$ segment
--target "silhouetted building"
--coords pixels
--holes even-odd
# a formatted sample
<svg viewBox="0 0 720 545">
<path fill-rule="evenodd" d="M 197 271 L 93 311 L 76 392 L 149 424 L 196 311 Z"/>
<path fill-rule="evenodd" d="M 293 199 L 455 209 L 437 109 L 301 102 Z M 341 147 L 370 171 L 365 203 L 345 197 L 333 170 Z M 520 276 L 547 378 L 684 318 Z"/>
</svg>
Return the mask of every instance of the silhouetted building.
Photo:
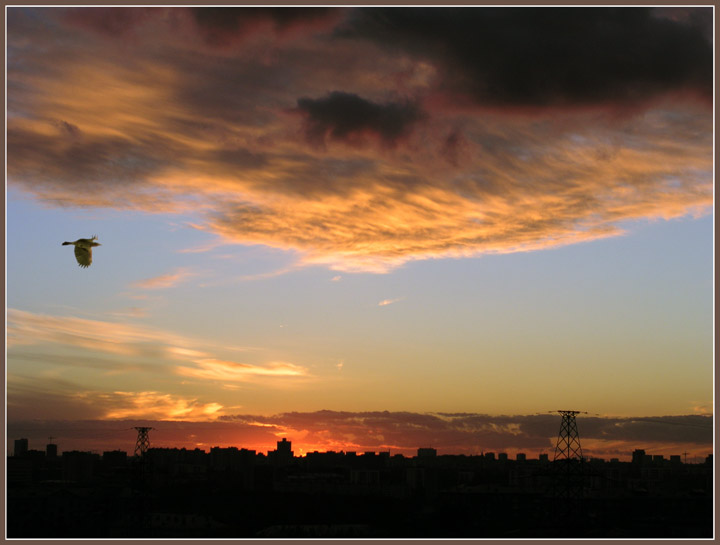
<svg viewBox="0 0 720 545">
<path fill-rule="evenodd" d="M 281 439 L 283 440 L 277 442 L 277 451 L 280 456 L 293 457 L 293 452 L 291 448 L 292 443 L 285 438 Z"/>
<path fill-rule="evenodd" d="M 635 464 L 642 464 L 645 460 L 646 454 L 644 450 L 642 449 L 637 449 L 633 451 L 632 456 L 632 463 Z"/>
<path fill-rule="evenodd" d="M 516 456 L 516 460 L 519 462 L 525 462 L 526 460 L 526 454 L 524 453 L 517 453 Z"/>
<path fill-rule="evenodd" d="M 292 461 L 294 454 L 291 448 L 292 443 L 285 438 L 281 439 L 283 440 L 277 442 L 277 450 L 269 452 L 268 457 L 275 463 L 282 466 L 289 464 Z"/>
<path fill-rule="evenodd" d="M 14 457 L 20 457 L 26 455 L 28 451 L 28 439 L 24 438 L 14 440 Z"/>
<path fill-rule="evenodd" d="M 37 464 L 43 463 L 46 457 L 45 452 L 40 450 L 30 449 L 25 453 L 25 457 L 26 457 L 32 460 Z"/>
<path fill-rule="evenodd" d="M 490 460 L 495 460 L 495 453 L 493 452 L 488 452 L 484 454 L 485 459 Z"/>
<path fill-rule="evenodd" d="M 211 470 L 233 473 L 240 473 L 247 474 L 251 472 L 255 464 L 256 453 L 254 450 L 240 449 L 236 447 L 220 448 L 222 447 L 213 447 L 210 452 L 209 464 Z"/>
<path fill-rule="evenodd" d="M 149 448 L 146 453 L 148 465 L 153 468 L 157 475 L 161 475 L 166 479 L 192 481 L 202 478 L 207 472 L 208 467 L 207 460 L 208 455 L 204 450 L 196 448 L 192 450 L 172 448 Z"/>
<path fill-rule="evenodd" d="M 115 450 L 113 451 L 105 451 L 102 456 L 102 460 L 105 465 L 109 467 L 121 467 L 126 465 L 127 461 L 127 452 L 119 450 Z"/>
<path fill-rule="evenodd" d="M 9 537 L 84 537 L 197 538 L 256 537 L 275 525 L 319 525 L 330 528 L 353 521 L 367 522 L 373 536 L 434 537 L 441 534 L 462 537 L 548 537 L 558 530 L 563 538 L 566 526 L 558 527 L 551 515 L 551 469 L 547 454 L 540 454 L 537 461 L 518 453 L 515 460 L 507 460 L 507 453 L 500 453 L 496 463 L 492 453 L 480 455 L 437 455 L 434 449 L 418 449 L 417 457 L 407 458 L 386 452 L 374 453 L 315 452 L 294 459 L 289 440 L 283 440 L 268 456 L 243 449 L 214 447 L 209 453 L 199 449 L 153 448 L 147 450 L 148 503 L 138 494 L 136 460 L 122 451 L 106 451 L 101 455 L 73 450 L 52 461 L 43 451 L 28 450 L 22 457 L 9 456 L 7 463 Z M 704 463 L 676 465 L 638 450 L 634 464 L 593 458 L 588 461 L 580 507 L 590 515 L 574 529 L 588 537 L 632 537 L 642 535 L 701 537 L 712 534 L 713 469 L 710 455 Z M 304 535 L 293 528 L 285 537 L 298 538 Z M 282 456 L 292 461 L 284 466 L 274 462 Z"/>
<path fill-rule="evenodd" d="M 26 484 L 32 482 L 33 476 L 33 464 L 31 460 L 15 456 L 7 459 L 6 472 L 8 484 L 16 484 L 21 483 Z"/>
<path fill-rule="evenodd" d="M 549 455 L 546 453 L 541 453 L 539 456 L 539 461 L 542 463 L 548 463 L 549 461 Z"/>
<path fill-rule="evenodd" d="M 216 447 L 212 447 L 210 453 L 210 469 L 223 471 L 236 469 L 239 465 L 239 451 L 237 447 L 230 447 L 226 448 Z"/>
<path fill-rule="evenodd" d="M 83 482 L 90 481 L 94 476 L 96 464 L 99 459 L 99 456 L 90 452 L 74 451 L 65 451 L 62 456 L 62 469 L 63 479 L 70 481 Z"/>
<path fill-rule="evenodd" d="M 58 451 L 58 447 L 56 444 L 50 443 L 46 445 L 46 457 L 49 459 L 53 459 L 57 458 Z"/>
</svg>

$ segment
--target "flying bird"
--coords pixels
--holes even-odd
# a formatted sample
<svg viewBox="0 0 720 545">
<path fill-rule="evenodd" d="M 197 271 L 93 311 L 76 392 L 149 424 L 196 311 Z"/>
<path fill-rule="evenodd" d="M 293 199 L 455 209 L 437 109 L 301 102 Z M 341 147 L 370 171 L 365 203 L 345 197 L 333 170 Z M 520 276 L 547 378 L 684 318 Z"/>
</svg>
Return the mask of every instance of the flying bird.
<svg viewBox="0 0 720 545">
<path fill-rule="evenodd" d="M 98 237 L 96 235 L 88 239 L 79 239 L 73 242 L 63 242 L 62 245 L 74 245 L 75 247 L 74 251 L 76 259 L 80 267 L 86 268 L 90 266 L 92 262 L 92 248 L 96 246 L 102 245 L 96 241 Z"/>
</svg>

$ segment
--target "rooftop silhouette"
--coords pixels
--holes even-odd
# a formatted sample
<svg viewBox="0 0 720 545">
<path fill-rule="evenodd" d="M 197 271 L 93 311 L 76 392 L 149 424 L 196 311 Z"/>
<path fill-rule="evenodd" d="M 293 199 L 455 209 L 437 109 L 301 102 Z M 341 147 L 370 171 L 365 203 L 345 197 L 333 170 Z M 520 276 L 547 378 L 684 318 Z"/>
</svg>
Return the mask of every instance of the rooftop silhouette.
<svg viewBox="0 0 720 545">
<path fill-rule="evenodd" d="M 121 450 L 96 453 L 73 450 L 58 455 L 54 443 L 44 451 L 28 449 L 25 440 L 16 441 L 16 455 L 8 457 L 8 537 L 65 537 L 555 537 L 707 537 L 712 535 L 712 455 L 700 463 L 685 463 L 679 454 L 668 458 L 636 449 L 631 461 L 581 459 L 580 493 L 571 525 L 555 491 L 558 465 L 545 453 L 533 459 L 519 452 L 514 459 L 501 452 L 476 455 L 444 455 L 429 447 L 418 448 L 415 456 L 377 452 L 311 452 L 295 457 L 290 439 L 283 439 L 268 453 L 237 447 L 213 447 L 209 450 L 149 446 L 143 454 L 131 455 Z"/>
</svg>

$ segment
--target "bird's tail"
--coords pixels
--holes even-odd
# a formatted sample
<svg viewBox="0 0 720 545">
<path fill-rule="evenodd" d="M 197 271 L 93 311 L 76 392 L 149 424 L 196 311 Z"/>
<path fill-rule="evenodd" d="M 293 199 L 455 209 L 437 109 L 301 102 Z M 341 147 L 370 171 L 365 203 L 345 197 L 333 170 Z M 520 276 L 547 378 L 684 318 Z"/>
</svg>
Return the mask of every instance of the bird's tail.
<svg viewBox="0 0 720 545">
<path fill-rule="evenodd" d="M 69 242 L 65 241 L 67 242 L 63 242 L 62 245 L 70 245 L 73 243 Z"/>
</svg>

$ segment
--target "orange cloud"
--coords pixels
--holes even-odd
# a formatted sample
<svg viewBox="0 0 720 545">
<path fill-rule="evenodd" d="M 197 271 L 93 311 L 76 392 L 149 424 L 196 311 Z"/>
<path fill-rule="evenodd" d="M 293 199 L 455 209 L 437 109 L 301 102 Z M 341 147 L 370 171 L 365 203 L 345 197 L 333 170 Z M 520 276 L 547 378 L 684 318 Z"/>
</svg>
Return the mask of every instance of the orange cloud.
<svg viewBox="0 0 720 545">
<path fill-rule="evenodd" d="M 144 289 L 163 289 L 173 287 L 179 284 L 194 274 L 185 269 L 178 269 L 176 272 L 158 276 L 141 281 L 136 282 L 131 285 L 134 287 Z"/>
<path fill-rule="evenodd" d="M 194 395 L 190 396 L 148 388 L 137 391 L 128 389 L 116 390 L 111 387 L 103 389 L 88 389 L 82 383 L 68 379 L 73 374 L 66 373 L 56 375 L 46 374 L 28 377 L 21 374 L 13 376 L 8 385 L 7 398 L 8 419 L 23 418 L 41 420 L 48 418 L 68 418 L 76 420 L 136 418 L 164 420 L 211 421 L 224 414 L 229 409 L 237 410 L 237 407 L 226 407 L 211 398 Z"/>
<path fill-rule="evenodd" d="M 33 313 L 11 308 L 7 311 L 7 333 L 8 347 L 15 347 L 45 344 L 56 344 L 115 354 L 136 356 L 146 354 L 158 362 L 158 355 L 165 355 L 175 359 L 186 360 L 217 361 L 208 359 L 211 352 L 229 350 L 245 352 L 249 348 L 234 346 L 219 347 L 209 346 L 202 341 L 186 337 L 167 331 L 125 322 L 84 319 L 68 316 L 53 316 Z M 67 357 L 58 356 L 59 361 Z"/>
<path fill-rule="evenodd" d="M 256 377 L 298 377 L 307 375 L 307 370 L 294 364 L 283 362 L 272 362 L 263 366 L 206 358 L 196 361 L 197 367 L 189 367 L 181 366 L 176 369 L 179 374 L 196 378 L 224 381 L 246 381 Z"/>
<path fill-rule="evenodd" d="M 143 25 L 131 25 L 144 46 L 134 46 L 123 31 L 114 36 L 38 24 L 18 13 L 9 26 L 9 44 L 22 44 L 23 55 L 12 56 L 8 65 L 7 184 L 23 189 L 49 205 L 122 208 L 159 213 L 193 213 L 196 225 L 217 235 L 224 243 L 259 244 L 300 253 L 302 264 L 323 265 L 339 271 L 386 272 L 412 260 L 537 250 L 620 235 L 628 222 L 707 214 L 713 207 L 713 119 L 706 105 L 685 94 L 655 96 L 614 117 L 602 109 L 540 108 L 531 115 L 485 106 L 452 107 L 433 99 L 445 70 L 430 58 L 413 58 L 408 52 L 380 55 L 366 43 L 318 40 L 311 31 L 287 42 L 263 35 L 230 52 L 206 46 L 201 59 L 187 52 L 204 44 L 186 13 L 155 19 L 141 15 Z M 330 139 L 323 151 L 308 145 L 303 136 L 303 119 L 291 113 L 302 97 L 325 97 L 328 91 L 355 95 L 362 104 L 396 104 L 387 97 L 407 97 L 423 111 L 395 147 L 364 146 Z M 187 276 L 175 272 L 137 284 L 147 289 L 169 287 Z M 44 47 L 51 27 L 61 34 L 53 48 Z M 267 58 L 259 61 L 254 48 L 261 44 Z M 422 72 L 422 85 L 409 81 Z M 387 132 L 381 117 L 373 122 Z M 167 55 L 165 47 L 173 47 L 177 55 Z M 352 126 L 368 123 L 361 117 Z"/>
<path fill-rule="evenodd" d="M 103 396 L 113 408 L 107 410 L 104 418 L 113 419 L 140 418 L 170 420 L 210 420 L 220 415 L 223 406 L 217 403 L 199 403 L 197 399 L 180 397 L 153 391 L 141 392 L 118 392 Z"/>
<path fill-rule="evenodd" d="M 7 332 L 8 346 L 30 345 L 44 343 L 55 343 L 119 354 L 136 354 L 144 345 L 169 343 L 186 344 L 185 340 L 177 336 L 149 328 L 137 326 L 128 323 L 86 319 L 73 317 L 42 315 L 10 308 L 7 312 Z"/>
</svg>

